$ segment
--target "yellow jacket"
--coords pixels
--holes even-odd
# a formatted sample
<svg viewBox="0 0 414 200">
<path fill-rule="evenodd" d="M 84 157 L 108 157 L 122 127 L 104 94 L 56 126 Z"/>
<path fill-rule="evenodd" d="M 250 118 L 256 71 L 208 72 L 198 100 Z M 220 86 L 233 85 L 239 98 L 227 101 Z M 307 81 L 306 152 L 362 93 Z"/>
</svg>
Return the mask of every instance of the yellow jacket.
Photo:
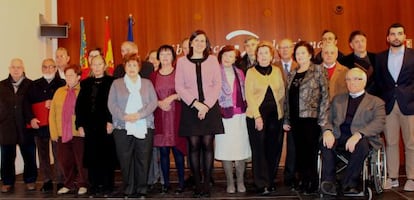
<svg viewBox="0 0 414 200">
<path fill-rule="evenodd" d="M 282 73 L 279 68 L 272 65 L 272 72 L 268 75 L 264 76 L 257 71 L 255 67 L 249 68 L 246 74 L 245 85 L 245 92 L 247 104 L 246 116 L 250 118 L 256 118 L 261 116 L 259 108 L 264 99 L 268 86 L 270 86 L 274 96 L 276 104 L 277 104 L 278 118 L 282 119 L 284 114 L 283 110 L 285 91 L 285 85 Z"/>
<path fill-rule="evenodd" d="M 52 100 L 50 108 L 49 119 L 49 124 L 50 134 L 51 140 L 57 140 L 59 136 L 60 138 L 62 135 L 62 112 L 63 106 L 67 93 L 67 86 L 63 86 L 58 89 L 55 93 Z M 73 115 L 72 118 L 72 127 L 73 136 L 80 136 L 77 130 L 76 131 L 75 120 L 75 115 Z M 75 85 L 75 90 L 76 96 L 78 96 L 80 88 L 80 84 Z"/>
</svg>

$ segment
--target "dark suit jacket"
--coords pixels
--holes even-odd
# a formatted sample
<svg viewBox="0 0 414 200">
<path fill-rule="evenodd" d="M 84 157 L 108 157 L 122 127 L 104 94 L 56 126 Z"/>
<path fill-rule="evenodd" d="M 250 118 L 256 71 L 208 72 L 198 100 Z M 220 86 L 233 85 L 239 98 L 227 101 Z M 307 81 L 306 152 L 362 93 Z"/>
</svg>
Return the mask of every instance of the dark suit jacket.
<svg viewBox="0 0 414 200">
<path fill-rule="evenodd" d="M 154 70 L 154 67 L 152 63 L 145 61 L 141 62 L 142 66 L 139 73 L 142 78 L 144 78 L 149 79 L 151 74 Z M 120 64 L 116 66 L 113 73 L 113 77 L 116 79 L 119 78 L 124 77 L 125 73 L 124 65 L 122 64 Z"/>
<path fill-rule="evenodd" d="M 389 114 L 393 107 L 395 102 L 397 101 L 401 112 L 405 115 L 414 115 L 414 50 L 409 48 L 405 48 L 404 56 L 401 71 L 397 80 L 398 81 L 394 81 L 388 69 L 388 56 L 389 50 L 384 51 L 376 55 L 376 65 L 374 73 L 374 78 L 376 89 L 376 95 L 380 97 L 384 100 L 386 108 L 386 113 Z"/>
<path fill-rule="evenodd" d="M 277 61 L 279 62 L 274 63 L 275 66 L 280 69 L 284 76 L 283 77 L 285 83 L 287 84 L 287 81 L 289 77 L 288 74 L 285 73 L 284 67 L 282 63 L 282 61 Z M 291 75 L 293 71 L 295 71 L 298 66 L 298 64 L 294 61 L 293 60 L 290 68 L 290 73 Z"/>
<path fill-rule="evenodd" d="M 375 53 L 367 52 L 367 55 L 370 61 L 370 66 L 368 63 L 364 62 L 365 63 L 360 63 L 356 62 L 355 56 L 354 53 L 349 54 L 345 56 L 340 59 L 338 59 L 338 62 L 347 67 L 350 69 L 356 67 L 363 68 L 364 71 L 366 71 L 368 78 L 367 76 L 367 81 L 366 88 L 367 92 L 371 93 L 373 89 L 374 85 L 374 74 L 376 63 L 376 55 Z"/>
<path fill-rule="evenodd" d="M 12 79 L 10 75 L 8 78 L 0 82 L 0 145 L 22 144 L 25 140 L 25 128 L 24 105 L 24 98 L 26 98 L 27 92 L 29 88 L 32 81 L 26 78 L 22 81 L 16 93 L 15 92 L 12 83 Z"/>
<path fill-rule="evenodd" d="M 384 102 L 379 98 L 369 94 L 370 93 L 366 93 L 357 109 L 351 124 L 351 132 L 353 133 L 357 132 L 362 133 L 364 137 L 368 137 L 370 143 L 375 149 L 381 147 L 380 134 L 383 130 L 385 122 L 385 115 Z M 341 135 L 340 125 L 345 121 L 348 104 L 349 96 L 348 92 L 337 96 L 333 99 L 328 116 L 328 122 L 324 129 L 325 130 L 332 130 L 333 134 L 337 140 Z"/>
</svg>

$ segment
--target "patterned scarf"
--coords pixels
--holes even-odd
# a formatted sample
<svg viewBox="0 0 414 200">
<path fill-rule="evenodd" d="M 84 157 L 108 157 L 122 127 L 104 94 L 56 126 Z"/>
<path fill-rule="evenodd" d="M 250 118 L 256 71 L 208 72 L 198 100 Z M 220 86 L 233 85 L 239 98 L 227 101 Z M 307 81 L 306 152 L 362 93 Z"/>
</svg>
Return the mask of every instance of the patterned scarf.
<svg viewBox="0 0 414 200">
<path fill-rule="evenodd" d="M 72 118 L 74 115 L 74 111 L 76 102 L 76 98 L 75 87 L 71 88 L 67 87 L 67 94 L 63 105 L 62 112 L 62 143 L 66 143 L 70 141 L 73 137 L 73 125 Z"/>
</svg>

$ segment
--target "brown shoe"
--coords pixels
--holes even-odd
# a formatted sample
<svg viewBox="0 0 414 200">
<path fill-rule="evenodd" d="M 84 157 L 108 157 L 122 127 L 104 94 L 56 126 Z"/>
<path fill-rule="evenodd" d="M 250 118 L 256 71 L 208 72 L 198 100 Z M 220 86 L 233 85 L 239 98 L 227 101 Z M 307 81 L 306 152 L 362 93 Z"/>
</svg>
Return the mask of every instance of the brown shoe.
<svg viewBox="0 0 414 200">
<path fill-rule="evenodd" d="M 3 193 L 7 193 L 11 191 L 12 189 L 12 185 L 3 185 L 1 188 L 1 192 Z"/>
<path fill-rule="evenodd" d="M 35 183 L 27 183 L 26 186 L 26 190 L 28 191 L 32 191 L 36 190 L 36 186 Z"/>
</svg>

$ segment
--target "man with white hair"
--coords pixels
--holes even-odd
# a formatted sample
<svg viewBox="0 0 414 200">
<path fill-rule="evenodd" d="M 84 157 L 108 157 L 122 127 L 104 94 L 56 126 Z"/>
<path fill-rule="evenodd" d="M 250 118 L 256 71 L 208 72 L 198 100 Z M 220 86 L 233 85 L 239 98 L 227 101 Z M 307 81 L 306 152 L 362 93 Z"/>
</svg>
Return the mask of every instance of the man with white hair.
<svg viewBox="0 0 414 200">
<path fill-rule="evenodd" d="M 24 170 L 23 179 L 26 184 L 26 189 L 30 191 L 35 190 L 35 185 L 37 177 L 36 154 L 36 148 L 33 135 L 25 133 L 25 125 L 26 127 L 24 116 L 24 99 L 27 94 L 29 88 L 32 81 L 25 77 L 23 60 L 19 58 L 15 58 L 11 60 L 9 68 L 9 77 L 0 82 L 0 134 L 1 156 L 1 177 L 3 184 L 1 188 L 1 193 L 7 193 L 12 191 L 15 183 L 15 170 L 16 146 L 18 143 L 24 163 Z"/>
<path fill-rule="evenodd" d="M 343 194 L 358 194 L 361 189 L 358 188 L 364 161 L 371 148 L 376 149 L 381 148 L 380 134 L 383 130 L 385 121 L 385 111 L 384 102 L 379 98 L 365 92 L 365 87 L 367 80 L 366 72 L 358 68 L 353 68 L 346 73 L 346 82 L 349 92 L 335 96 L 332 102 L 328 116 L 328 122 L 323 129 L 323 143 L 321 148 L 322 160 L 321 192 L 324 194 L 337 196 L 336 185 L 336 156 L 338 152 L 348 158 L 348 164 L 345 171 L 342 181 Z"/>
<path fill-rule="evenodd" d="M 53 190 L 52 176 L 53 174 L 50 162 L 50 151 L 49 147 L 50 139 L 48 116 L 51 101 L 56 90 L 60 87 L 65 85 L 65 81 L 56 75 L 57 69 L 55 62 L 51 57 L 43 60 L 41 67 L 42 77 L 34 81 L 29 89 L 27 97 L 25 99 L 26 103 L 25 112 L 26 124 L 31 124 L 28 129 L 28 133 L 35 136 L 35 140 L 38 151 L 39 159 L 39 167 L 43 177 L 43 185 L 40 190 L 44 192 L 49 192 Z M 55 170 L 56 170 L 55 174 L 57 183 L 62 183 L 63 181 L 62 176 L 57 168 L 58 162 L 57 158 L 56 143 L 52 143 L 52 147 L 54 158 Z"/>
</svg>

